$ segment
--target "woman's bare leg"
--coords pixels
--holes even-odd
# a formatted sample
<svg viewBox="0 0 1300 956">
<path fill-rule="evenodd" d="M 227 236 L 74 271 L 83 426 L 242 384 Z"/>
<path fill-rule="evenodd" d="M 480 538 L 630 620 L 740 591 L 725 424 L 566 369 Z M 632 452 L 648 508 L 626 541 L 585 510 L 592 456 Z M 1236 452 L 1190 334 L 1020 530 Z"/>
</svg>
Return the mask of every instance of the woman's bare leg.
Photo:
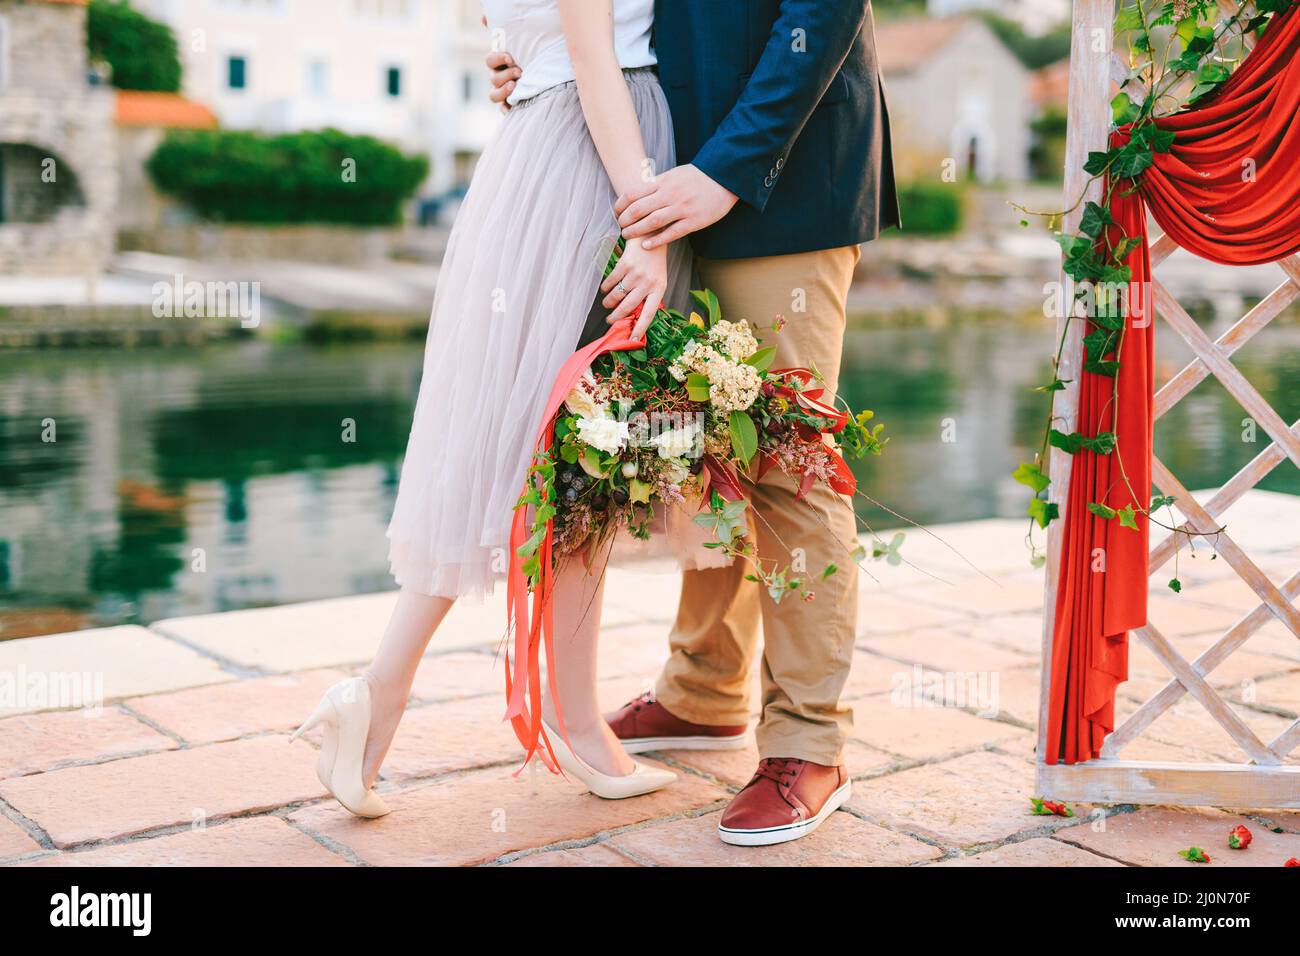
<svg viewBox="0 0 1300 956">
<path fill-rule="evenodd" d="M 368 681 L 371 698 L 371 724 L 364 757 L 363 780 L 367 787 L 372 787 L 404 712 L 418 666 L 432 636 L 454 603 L 453 599 L 430 596 L 402 589 L 376 655 L 362 676 Z"/>
<path fill-rule="evenodd" d="M 588 574 L 584 555 L 576 555 L 567 560 L 556 577 L 553 595 L 555 635 L 555 674 L 567 734 L 574 751 L 594 769 L 608 775 L 626 775 L 634 772 L 635 766 L 604 719 L 597 699 L 597 651 L 608 549 L 604 548 Z M 542 710 L 548 725 L 558 728 L 553 703 L 548 693 Z M 563 746 L 563 741 L 553 741 L 553 745 Z"/>
</svg>

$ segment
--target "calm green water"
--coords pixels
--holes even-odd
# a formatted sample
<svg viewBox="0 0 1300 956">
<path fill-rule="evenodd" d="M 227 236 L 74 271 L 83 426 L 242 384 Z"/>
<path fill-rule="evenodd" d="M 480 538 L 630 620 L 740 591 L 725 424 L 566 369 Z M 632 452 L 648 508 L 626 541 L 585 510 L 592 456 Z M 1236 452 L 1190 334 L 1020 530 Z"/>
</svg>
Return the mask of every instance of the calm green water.
<svg viewBox="0 0 1300 956">
<path fill-rule="evenodd" d="M 0 354 L 0 609 L 0 638 L 41 630 L 155 620 L 165 616 L 275 604 L 388 588 L 385 529 L 394 498 L 423 354 L 419 344 L 321 347 L 249 341 L 201 350 L 28 351 Z M 1038 436 L 1043 405 L 1029 386 L 1045 379 L 1051 334 L 1044 323 L 972 321 L 939 327 L 858 328 L 848 336 L 843 394 L 856 407 L 872 407 L 894 438 L 883 457 L 868 461 L 859 474 L 871 494 L 919 522 L 942 522 L 1024 514 L 1024 492 L 1006 476 Z M 1217 485 L 1266 446 L 1241 441 L 1243 413 L 1217 384 L 1205 383 L 1159 428 L 1158 452 L 1192 488 Z M 1237 363 L 1289 422 L 1300 416 L 1300 328 L 1293 323 L 1274 328 L 1238 356 Z M 1187 354 L 1168 339 L 1161 341 L 1161 381 L 1180 368 Z M 1296 468 L 1284 462 L 1263 486 L 1300 494 Z M 343 441 L 344 419 L 355 421 L 355 441 Z M 56 442 L 41 440 L 45 420 L 53 420 Z M 881 527 L 895 522 L 867 513 Z"/>
</svg>

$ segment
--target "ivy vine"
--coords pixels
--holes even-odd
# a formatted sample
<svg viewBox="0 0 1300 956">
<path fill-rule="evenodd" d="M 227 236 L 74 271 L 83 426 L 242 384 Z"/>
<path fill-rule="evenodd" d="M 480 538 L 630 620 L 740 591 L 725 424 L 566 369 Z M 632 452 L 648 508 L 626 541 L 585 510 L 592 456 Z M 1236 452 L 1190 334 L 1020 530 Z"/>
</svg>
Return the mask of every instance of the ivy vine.
<svg viewBox="0 0 1300 956">
<path fill-rule="evenodd" d="M 1030 521 L 1027 538 L 1033 564 L 1041 567 L 1045 560 L 1034 535 L 1059 517 L 1059 507 L 1047 498 L 1052 479 L 1043 471 L 1050 447 L 1072 455 L 1084 450 L 1114 458 L 1128 502 L 1117 508 L 1107 504 L 1114 486 L 1087 507 L 1098 518 L 1117 521 L 1122 528 L 1138 530 L 1138 514 L 1173 533 L 1188 535 L 1194 550 L 1196 537 L 1211 537 L 1223 531 L 1193 532 L 1176 524 L 1171 495 L 1147 498 L 1151 489 L 1134 489 L 1118 454 L 1118 375 L 1123 359 L 1132 271 L 1125 262 L 1140 242 L 1112 219 L 1109 210 L 1117 188 L 1125 196 L 1138 188 L 1135 179 L 1154 164 L 1156 154 L 1170 152 L 1176 135 L 1157 126 L 1158 118 L 1194 105 L 1213 94 L 1230 76 L 1248 50 L 1247 37 L 1261 35 L 1275 14 L 1288 8 L 1295 0 L 1253 0 L 1224 17 L 1216 0 L 1176 0 L 1160 3 L 1132 0 L 1121 5 L 1115 19 L 1115 48 L 1126 56 L 1127 71 L 1111 104 L 1113 128 L 1129 127 L 1128 142 L 1089 154 L 1082 170 L 1090 176 L 1077 200 L 1068 210 L 1040 213 L 1012 204 L 1027 215 L 1045 218 L 1062 251 L 1063 271 L 1073 282 L 1073 298 L 1066 305 L 1066 321 L 1052 361 L 1053 379 L 1035 389 L 1050 398 L 1043 440 L 1033 462 L 1020 462 L 1012 477 L 1033 492 L 1027 511 Z M 1061 430 L 1050 406 L 1053 395 L 1070 384 L 1058 374 L 1072 322 L 1085 320 L 1084 371 L 1111 379 L 1110 426 L 1090 436 Z M 1077 234 L 1056 231 L 1063 218 L 1082 206 Z M 1085 199 L 1097 180 L 1104 182 L 1101 203 Z M 1168 586 L 1176 592 L 1182 590 L 1176 571 Z M 1159 509 L 1168 509 L 1169 524 L 1156 517 Z"/>
</svg>

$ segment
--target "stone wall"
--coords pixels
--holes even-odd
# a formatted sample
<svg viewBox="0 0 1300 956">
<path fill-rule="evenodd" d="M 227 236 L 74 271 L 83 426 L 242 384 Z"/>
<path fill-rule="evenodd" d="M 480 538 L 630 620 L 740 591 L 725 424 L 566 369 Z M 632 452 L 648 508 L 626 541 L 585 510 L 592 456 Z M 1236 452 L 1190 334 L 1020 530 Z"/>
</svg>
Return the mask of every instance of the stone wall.
<svg viewBox="0 0 1300 956">
<path fill-rule="evenodd" d="M 76 4 L 30 2 L 26 0 L 0 0 L 0 17 L 7 23 L 9 60 L 6 76 L 8 87 L 55 97 L 79 95 L 85 86 L 88 62 L 85 40 L 86 7 Z"/>
<path fill-rule="evenodd" d="M 6 24 L 9 58 L 0 95 L 0 143 L 28 148 L 8 151 L 22 161 L 6 163 L 7 195 L 5 221 L 0 221 L 0 274 L 79 274 L 101 270 L 112 254 L 117 190 L 117 154 L 113 91 L 88 85 L 84 38 L 86 9 L 81 5 L 0 1 L 0 17 Z M 48 189 L 46 197 L 31 196 L 31 189 Z M 31 177 L 32 165 L 44 175 Z"/>
<path fill-rule="evenodd" d="M 395 249 L 399 234 L 398 230 L 328 225 L 297 225 L 275 226 L 196 223 L 121 231 L 118 245 L 123 249 L 198 260 L 221 261 L 292 261 L 347 266 L 361 266 L 386 260 Z"/>
</svg>

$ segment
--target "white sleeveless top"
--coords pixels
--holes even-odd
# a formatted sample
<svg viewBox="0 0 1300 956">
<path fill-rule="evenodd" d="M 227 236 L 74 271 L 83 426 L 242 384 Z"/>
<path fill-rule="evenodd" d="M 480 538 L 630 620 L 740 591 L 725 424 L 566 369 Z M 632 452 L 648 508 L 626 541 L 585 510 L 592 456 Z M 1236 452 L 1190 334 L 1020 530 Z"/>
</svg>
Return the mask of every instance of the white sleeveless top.
<svg viewBox="0 0 1300 956">
<path fill-rule="evenodd" d="M 568 53 L 559 10 L 555 0 L 482 0 L 492 38 L 493 49 L 510 53 L 519 65 L 523 74 L 509 98 L 509 103 L 514 104 L 553 87 L 575 79 Z M 615 52 L 620 67 L 627 69 L 652 66 L 657 62 L 651 43 L 654 0 L 613 0 Z"/>
</svg>

